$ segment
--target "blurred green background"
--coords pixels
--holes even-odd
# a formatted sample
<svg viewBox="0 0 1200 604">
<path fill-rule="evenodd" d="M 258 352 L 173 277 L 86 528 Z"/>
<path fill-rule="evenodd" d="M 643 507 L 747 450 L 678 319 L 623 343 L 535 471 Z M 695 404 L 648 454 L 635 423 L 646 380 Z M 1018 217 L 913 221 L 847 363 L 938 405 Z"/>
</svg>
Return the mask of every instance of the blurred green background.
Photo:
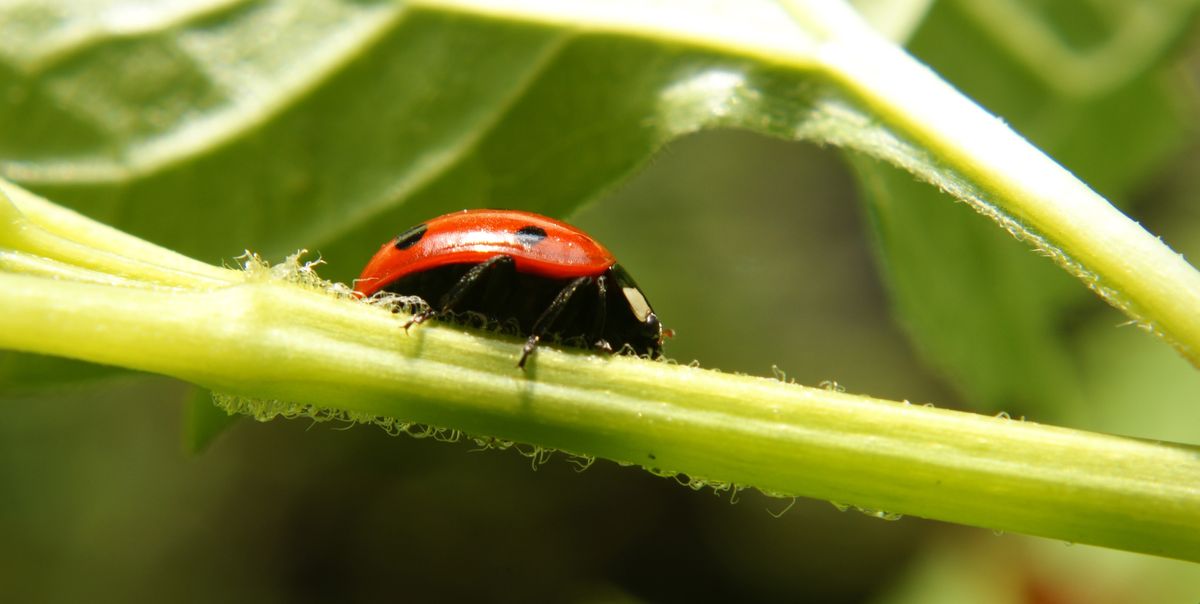
<svg viewBox="0 0 1200 604">
<path fill-rule="evenodd" d="M 601 460 L 582 473 L 560 456 L 536 469 L 522 456 L 306 421 L 240 422 L 198 457 L 183 453 L 180 432 L 189 385 L 7 353 L 0 364 L 0 598 L 6 601 L 323 601 L 435 600 L 568 601 L 1191 602 L 1200 597 L 1200 569 L 1184 563 L 907 518 L 890 523 L 820 502 L 700 492 Z M 803 385 L 834 381 L 849 391 L 1148 438 L 1200 443 L 1200 379 L 1194 369 L 1027 247 L 905 173 L 830 149 L 733 130 L 714 130 L 675 139 L 637 171 L 568 217 L 609 246 L 638 280 L 675 336 L 667 355 L 728 371 L 770 376 L 775 366 Z M 1066 165 L 1186 257 L 1200 257 L 1200 183 L 1196 85 L 1200 61 L 1190 2 L 959 2 L 935 2 L 908 44 L 911 51 Z M 205 181 L 221 150 L 141 175 L 57 180 L 45 176 L 74 153 L 88 126 L 100 131 L 88 153 L 120 155 L 123 144 L 203 106 L 156 104 L 135 120 L 109 124 L 99 109 L 69 125 L 50 120 L 40 102 L 63 106 L 60 83 L 88 70 L 85 61 L 126 61 L 163 70 L 154 76 L 170 94 L 179 94 L 179 57 L 161 58 L 134 23 L 88 52 L 56 27 L 80 9 L 69 4 L 13 3 L 0 9 L 0 22 L 15 27 L 0 48 L 0 174 L 169 247 L 227 263 L 245 247 L 273 253 L 316 246 L 328 263 L 326 276 L 349 279 L 383 241 L 352 229 L 336 239 L 311 224 L 338 211 L 338 194 L 371 189 L 369 178 L 332 191 L 286 172 L 289 150 L 334 143 L 278 125 L 255 126 L 233 143 L 251 149 L 236 170 L 250 184 L 237 189 Z M 207 207 L 167 208 L 172 192 L 189 199 L 209 195 L 228 221 L 226 242 L 196 237 L 188 216 Z M 470 190 L 475 163 L 413 197 L 411 213 Z M 488 48 L 497 64 L 535 53 L 536 46 L 509 32 L 513 45 Z M 312 116 L 349 94 L 332 84 L 312 93 Z M 33 61 L 23 44 L 45 37 L 61 47 Z M 226 10 L 205 6 L 195 18 L 221 30 Z M 550 211 L 561 201 L 514 201 L 501 193 L 492 201 Z M 379 171 L 421 160 L 400 156 L 381 158 Z M 162 91 L 139 88 L 128 82 L 128 96 L 161 99 Z M 520 191 L 516 185 L 493 181 L 490 191 Z M 404 124 L 405 135 L 421 137 L 421 125 Z M 291 209 L 308 217 L 273 220 Z M 428 61 L 454 63 L 433 49 Z M 336 77 L 365 68 L 352 61 Z M 395 233 L 408 223 L 373 227 Z"/>
</svg>

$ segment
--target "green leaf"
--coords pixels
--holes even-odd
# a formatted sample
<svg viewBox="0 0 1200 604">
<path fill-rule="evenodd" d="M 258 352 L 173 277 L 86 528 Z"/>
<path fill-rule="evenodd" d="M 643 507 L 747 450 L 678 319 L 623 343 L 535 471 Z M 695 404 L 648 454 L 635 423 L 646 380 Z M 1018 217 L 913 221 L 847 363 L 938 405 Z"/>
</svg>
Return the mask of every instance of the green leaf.
<svg viewBox="0 0 1200 604">
<path fill-rule="evenodd" d="M 1190 28 L 1189 3 L 1110 4 L 1099 19 L 1056 20 L 1054 4 L 1039 6 L 1006 0 L 989 3 L 938 3 L 912 41 L 911 50 L 976 99 L 998 113 L 1099 190 L 1123 204 L 1131 190 L 1183 145 L 1195 109 L 1181 104 L 1183 82 L 1169 76 L 1169 45 Z M 852 158 L 870 208 L 881 264 L 898 314 L 928 358 L 948 373 L 973 405 L 1022 413 L 1037 409 L 1039 416 L 1064 418 L 1083 406 L 1077 368 L 1061 336 L 1065 320 L 1087 308 L 1082 290 L 1036 255 L 963 208 L 945 204 L 940 195 L 892 167 L 860 158 Z M 1021 44 L 1053 46 L 1031 60 Z M 1136 16 L 1139 25 L 1131 35 L 1127 22 Z M 1071 48 L 1080 39 L 1090 40 L 1088 48 Z"/>
</svg>

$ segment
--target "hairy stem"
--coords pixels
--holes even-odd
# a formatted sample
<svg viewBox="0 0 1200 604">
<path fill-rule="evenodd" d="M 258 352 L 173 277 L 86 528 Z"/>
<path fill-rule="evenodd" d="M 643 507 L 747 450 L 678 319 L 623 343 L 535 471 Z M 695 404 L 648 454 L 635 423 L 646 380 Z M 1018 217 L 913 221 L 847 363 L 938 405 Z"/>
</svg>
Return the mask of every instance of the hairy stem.
<svg viewBox="0 0 1200 604">
<path fill-rule="evenodd" d="M 129 288 L 54 280 L 28 275 L 0 274 L 0 347 L 63 356 L 171 375 L 209 388 L 259 400 L 255 413 L 270 416 L 275 400 L 319 414 L 342 412 L 363 422 L 395 418 L 618 461 L 779 494 L 822 498 L 867 508 L 1200 561 L 1200 450 L 919 406 L 646 360 L 539 349 L 524 373 L 514 366 L 521 347 L 516 339 L 427 324 L 406 337 L 394 315 L 385 309 L 272 279 L 196 291 Z"/>
</svg>

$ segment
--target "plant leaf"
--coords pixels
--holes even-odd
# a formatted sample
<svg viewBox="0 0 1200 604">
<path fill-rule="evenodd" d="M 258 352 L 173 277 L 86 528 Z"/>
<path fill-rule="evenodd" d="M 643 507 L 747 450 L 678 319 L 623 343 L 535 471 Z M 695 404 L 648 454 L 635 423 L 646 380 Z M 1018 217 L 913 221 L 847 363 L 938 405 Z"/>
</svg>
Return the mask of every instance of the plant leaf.
<svg viewBox="0 0 1200 604">
<path fill-rule="evenodd" d="M 5 103 L 0 120 L 7 134 L 1 150 L 3 175 L 108 222 L 196 257 L 216 260 L 251 243 L 269 257 L 310 246 L 347 263 L 332 267 L 345 277 L 367 251 L 361 242 L 383 240 L 407 224 L 448 208 L 488 205 L 518 207 L 561 215 L 615 183 L 671 136 L 720 121 L 713 110 L 728 104 L 729 121 L 762 120 L 755 103 L 735 103 L 752 65 L 743 58 L 664 37 L 598 30 L 584 36 L 568 24 L 537 23 L 537 13 L 471 12 L 450 4 L 349 3 L 328 1 L 303 4 L 228 2 L 146 16 L 147 26 L 132 32 L 106 30 L 102 13 L 45 15 L 40 3 L 18 3 L 0 18 L 22 24 L 23 37 L 10 39 L 10 63 L 0 74 L 5 89 L 22 103 Z M 777 35 L 801 33 L 775 8 Z M 691 8 L 680 2 L 664 4 L 661 17 L 683 16 Z M 577 3 L 581 23 L 604 3 Z M 160 212 L 164 198 L 173 200 L 171 213 Z M 70 38 L 74 30 L 89 32 L 83 41 Z M 745 22 L 745 10 L 724 9 Z M 771 4 L 759 2 L 758 12 L 771 11 Z"/>
</svg>

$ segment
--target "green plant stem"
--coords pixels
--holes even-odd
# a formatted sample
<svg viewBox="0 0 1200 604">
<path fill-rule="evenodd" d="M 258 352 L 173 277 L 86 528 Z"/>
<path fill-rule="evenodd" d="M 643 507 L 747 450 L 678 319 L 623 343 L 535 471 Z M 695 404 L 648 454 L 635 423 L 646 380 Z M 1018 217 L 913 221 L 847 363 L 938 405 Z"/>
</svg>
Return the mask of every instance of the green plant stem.
<svg viewBox="0 0 1200 604">
<path fill-rule="evenodd" d="M 427 324 L 406 337 L 394 315 L 384 309 L 270 279 L 196 292 L 138 289 L 54 280 L 33 276 L 0 273 L 0 347 L 63 356 L 170 375 L 220 391 L 266 400 L 281 400 L 348 412 L 358 419 L 395 418 L 645 466 L 779 494 L 822 498 L 867 508 L 1200 561 L 1200 450 L 907 404 L 645 360 L 539 349 L 527 373 L 516 369 L 517 340 Z"/>
</svg>

